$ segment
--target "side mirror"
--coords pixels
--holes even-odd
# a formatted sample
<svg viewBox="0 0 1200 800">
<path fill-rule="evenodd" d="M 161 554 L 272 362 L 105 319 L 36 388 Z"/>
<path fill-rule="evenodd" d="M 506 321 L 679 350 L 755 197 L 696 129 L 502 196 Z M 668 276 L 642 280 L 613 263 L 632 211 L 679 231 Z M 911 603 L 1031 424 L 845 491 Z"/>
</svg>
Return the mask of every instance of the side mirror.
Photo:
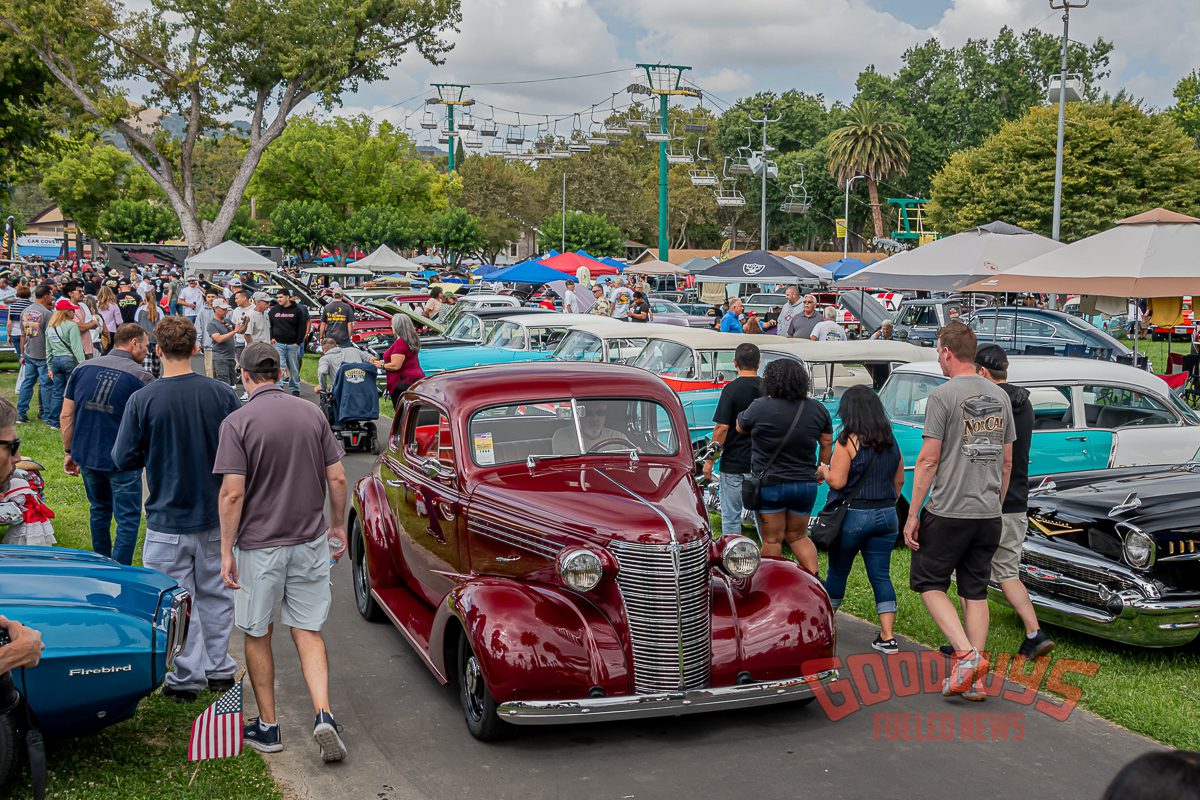
<svg viewBox="0 0 1200 800">
<path fill-rule="evenodd" d="M 894 339 L 903 341 L 909 339 L 909 331 L 906 329 L 894 329 L 893 334 Z"/>
</svg>

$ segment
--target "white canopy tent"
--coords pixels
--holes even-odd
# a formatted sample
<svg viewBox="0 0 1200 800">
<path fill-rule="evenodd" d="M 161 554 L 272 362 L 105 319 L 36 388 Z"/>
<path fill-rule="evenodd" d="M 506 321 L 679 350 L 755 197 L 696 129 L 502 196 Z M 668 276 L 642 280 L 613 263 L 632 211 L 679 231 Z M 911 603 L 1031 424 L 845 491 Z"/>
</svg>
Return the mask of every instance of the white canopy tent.
<svg viewBox="0 0 1200 800">
<path fill-rule="evenodd" d="M 385 244 L 380 246 L 368 255 L 353 262 L 354 267 L 383 273 L 404 272 L 417 272 L 422 270 L 420 265 L 396 253 Z"/>
<path fill-rule="evenodd" d="M 632 274 L 661 276 L 668 275 L 673 275 L 684 276 L 690 274 L 688 270 L 674 264 L 668 262 L 657 260 L 651 260 L 628 266 L 624 271 Z"/>
<path fill-rule="evenodd" d="M 832 271 L 824 267 L 802 258 L 792 255 L 785 255 L 785 259 L 800 266 L 814 275 L 823 280 L 832 281 L 833 277 Z"/>
<path fill-rule="evenodd" d="M 236 271 L 276 272 L 278 268 L 274 261 L 258 254 L 234 241 L 226 241 L 214 247 L 186 259 L 184 263 L 185 273 Z"/>
</svg>

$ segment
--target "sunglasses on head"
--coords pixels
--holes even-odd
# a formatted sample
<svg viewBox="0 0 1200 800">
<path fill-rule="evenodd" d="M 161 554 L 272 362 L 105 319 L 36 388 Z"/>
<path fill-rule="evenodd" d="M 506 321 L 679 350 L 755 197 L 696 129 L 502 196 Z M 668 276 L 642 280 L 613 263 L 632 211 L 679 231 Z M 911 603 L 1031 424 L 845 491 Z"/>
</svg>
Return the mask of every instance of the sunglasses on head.
<svg viewBox="0 0 1200 800">
<path fill-rule="evenodd" d="M 10 456 L 15 456 L 18 454 L 21 442 L 20 438 L 11 440 L 0 440 L 0 446 L 7 446 Z"/>
</svg>

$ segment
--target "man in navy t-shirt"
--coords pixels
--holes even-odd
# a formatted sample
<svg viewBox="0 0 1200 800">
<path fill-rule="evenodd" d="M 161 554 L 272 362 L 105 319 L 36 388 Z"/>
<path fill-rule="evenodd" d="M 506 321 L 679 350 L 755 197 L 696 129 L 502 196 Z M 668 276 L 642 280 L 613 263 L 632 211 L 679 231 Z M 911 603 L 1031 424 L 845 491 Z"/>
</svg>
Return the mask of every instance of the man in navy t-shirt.
<svg viewBox="0 0 1200 800">
<path fill-rule="evenodd" d="M 232 687 L 236 664 L 228 654 L 228 641 L 232 631 L 234 598 L 221 579 L 220 521 L 218 512 L 219 476 L 212 475 L 221 422 L 241 405 L 231 386 L 191 371 L 191 357 L 199 351 L 195 326 L 184 317 L 163 317 L 156 329 L 157 348 L 163 364 L 163 377 L 133 395 L 126 407 L 111 455 L 118 469 L 146 468 L 148 495 L 146 502 L 147 527 L 143 549 L 143 564 L 175 578 L 193 597 L 190 634 L 183 650 L 175 660 L 175 669 L 165 677 L 164 695 L 181 702 L 192 702 L 204 687 L 220 692 Z"/>
<path fill-rule="evenodd" d="M 140 468 L 123 470 L 116 467 L 111 454 L 125 408 L 132 395 L 154 379 L 142 366 L 148 347 L 146 330 L 136 323 L 126 323 L 117 328 L 111 353 L 82 363 L 71 374 L 66 386 L 60 419 L 66 473 L 82 475 L 90 509 L 90 528 L 93 551 L 127 565 L 131 564 L 137 540 L 142 508 L 142 476 Z M 116 522 L 115 546 L 110 532 L 114 518 Z"/>
</svg>

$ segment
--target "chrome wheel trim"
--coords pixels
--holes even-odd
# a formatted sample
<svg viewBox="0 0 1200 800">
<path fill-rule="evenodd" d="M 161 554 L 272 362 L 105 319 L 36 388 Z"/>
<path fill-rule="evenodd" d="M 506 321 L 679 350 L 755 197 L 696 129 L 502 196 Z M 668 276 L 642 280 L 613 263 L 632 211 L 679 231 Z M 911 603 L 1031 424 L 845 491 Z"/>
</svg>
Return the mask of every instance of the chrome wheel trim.
<svg viewBox="0 0 1200 800">
<path fill-rule="evenodd" d="M 360 528 L 355 533 L 357 547 L 352 563 L 352 573 L 357 606 L 360 611 L 365 610 L 370 603 L 370 580 L 365 551 L 365 544 Z"/>
<path fill-rule="evenodd" d="M 467 657 L 464 669 L 464 687 L 468 710 L 474 719 L 480 719 L 483 715 L 484 695 L 485 689 L 480 667 L 477 658 L 472 654 Z"/>
</svg>

